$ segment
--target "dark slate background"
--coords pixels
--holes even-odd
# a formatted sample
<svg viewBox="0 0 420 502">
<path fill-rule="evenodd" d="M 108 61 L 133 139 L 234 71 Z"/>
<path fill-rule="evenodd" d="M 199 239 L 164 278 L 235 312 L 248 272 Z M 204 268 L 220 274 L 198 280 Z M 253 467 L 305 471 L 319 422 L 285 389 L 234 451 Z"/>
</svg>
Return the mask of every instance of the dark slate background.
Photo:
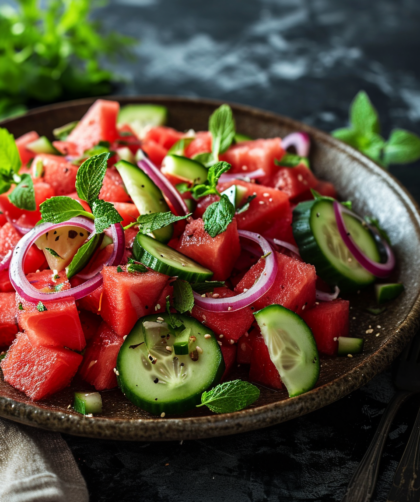
<svg viewBox="0 0 420 502">
<path fill-rule="evenodd" d="M 105 25 L 142 40 L 136 48 L 137 62 L 120 64 L 120 74 L 126 81 L 117 91 L 126 94 L 161 94 L 209 97 L 252 105 L 293 117 L 328 131 L 346 124 L 349 102 L 360 89 L 366 90 L 379 111 L 385 135 L 394 127 L 403 127 L 420 134 L 420 2 L 415 0 L 210 0 L 114 0 L 99 13 Z M 87 482 L 92 502 L 110 500 L 161 502 L 325 501 L 340 501 L 350 477 L 365 452 L 393 391 L 391 371 L 387 371 L 357 392 L 323 409 L 290 422 L 267 429 L 236 436 L 180 443 L 131 443 L 101 441 L 65 436 Z M 415 398 L 403 407 L 392 426 L 384 454 L 375 501 L 385 501 L 397 465 L 409 435 L 419 403 Z M 420 202 L 420 163 L 393 168 L 393 172 Z"/>
</svg>

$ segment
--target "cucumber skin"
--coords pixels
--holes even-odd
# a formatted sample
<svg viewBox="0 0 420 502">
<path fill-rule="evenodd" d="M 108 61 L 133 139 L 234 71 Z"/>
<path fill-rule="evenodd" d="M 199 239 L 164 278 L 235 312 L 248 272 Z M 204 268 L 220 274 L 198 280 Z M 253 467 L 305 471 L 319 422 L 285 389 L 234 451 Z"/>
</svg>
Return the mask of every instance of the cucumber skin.
<svg viewBox="0 0 420 502">
<path fill-rule="evenodd" d="M 183 413 L 194 408 L 201 403 L 201 394 L 195 395 L 180 401 L 169 404 L 156 401 L 151 402 L 143 399 L 129 389 L 131 388 L 125 386 L 120 370 L 122 354 L 122 350 L 125 345 L 131 344 L 130 337 L 131 333 L 135 332 L 137 325 L 141 322 L 149 320 L 156 321 L 160 314 L 154 314 L 142 318 L 137 322 L 132 331 L 127 337 L 119 351 L 116 364 L 118 385 L 123 394 L 134 404 L 140 408 L 154 415 L 160 415 L 164 412 L 167 415 L 174 415 Z M 219 383 L 225 370 L 225 365 L 220 346 L 218 346 L 220 358 L 220 364 L 212 383 L 203 392 L 213 387 Z M 215 334 L 208 327 L 204 332 L 211 334 L 215 339 L 217 345 L 217 340 Z"/>
<path fill-rule="evenodd" d="M 346 356 L 349 354 L 353 355 L 354 354 L 358 354 L 362 353 L 364 344 L 364 338 L 338 337 L 338 347 L 337 356 Z M 340 340 L 344 341 L 344 343 L 347 347 L 340 346 Z"/>
<path fill-rule="evenodd" d="M 404 287 L 402 283 L 396 283 L 392 284 L 379 284 L 375 285 L 375 291 L 378 304 L 381 304 L 395 299 L 404 291 Z"/>
<path fill-rule="evenodd" d="M 315 266 L 317 275 L 326 282 L 333 286 L 338 286 L 342 292 L 354 292 L 362 288 L 367 286 L 375 281 L 374 275 L 370 282 L 358 283 L 338 273 L 335 269 L 325 257 L 319 248 L 310 224 L 312 210 L 314 206 L 319 200 L 313 200 L 299 203 L 293 211 L 293 217 L 292 228 L 294 237 L 298 246 L 301 257 L 305 262 Z"/>
</svg>

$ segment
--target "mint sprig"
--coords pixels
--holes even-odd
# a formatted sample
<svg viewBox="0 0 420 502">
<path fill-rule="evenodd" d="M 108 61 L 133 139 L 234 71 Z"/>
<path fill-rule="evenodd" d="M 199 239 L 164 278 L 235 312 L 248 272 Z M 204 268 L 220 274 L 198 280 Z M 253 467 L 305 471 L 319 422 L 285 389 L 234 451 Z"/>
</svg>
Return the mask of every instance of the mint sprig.
<svg viewBox="0 0 420 502">
<path fill-rule="evenodd" d="M 380 123 L 378 114 L 367 95 L 364 91 L 360 91 L 352 102 L 350 109 L 350 127 L 333 130 L 332 135 L 360 151 L 386 169 L 392 164 L 402 164 L 414 162 L 420 158 L 420 137 L 408 131 L 401 129 L 394 129 L 391 133 L 389 140 L 387 142 L 381 135 Z"/>
<path fill-rule="evenodd" d="M 76 180 L 76 190 L 79 197 L 90 205 L 92 205 L 95 200 L 98 199 L 100 191 L 102 187 L 107 168 L 107 161 L 110 155 L 109 152 L 104 152 L 89 158 L 79 167 Z"/>
<path fill-rule="evenodd" d="M 182 314 L 186 312 L 191 312 L 194 306 L 194 300 L 193 291 L 191 286 L 188 282 L 178 279 L 173 283 L 173 293 L 174 297 L 173 306 L 178 312 Z"/>
<path fill-rule="evenodd" d="M 235 208 L 225 193 L 221 197 L 219 201 L 215 202 L 208 207 L 203 215 L 204 227 L 205 231 L 212 237 L 214 238 L 225 231 L 234 218 L 235 212 Z"/>
<path fill-rule="evenodd" d="M 260 395 L 260 390 L 254 385 L 248 382 L 238 380 L 234 380 L 218 385 L 209 391 L 202 394 L 201 399 L 201 404 L 197 405 L 197 407 L 206 406 L 215 413 L 231 413 L 242 410 L 256 401 Z"/>
<path fill-rule="evenodd" d="M 105 201 L 101 199 L 95 199 L 92 204 L 92 210 L 94 218 L 95 226 L 95 230 L 98 234 L 103 232 L 113 224 L 120 223 L 123 219 L 116 209 L 112 203 Z"/>
<path fill-rule="evenodd" d="M 235 135 L 235 123 L 230 105 L 224 104 L 214 111 L 209 120 L 209 130 L 212 136 L 212 153 L 215 160 L 218 160 L 220 154 L 224 153 L 233 143 Z"/>
<path fill-rule="evenodd" d="M 185 330 L 185 326 L 181 320 L 179 319 L 178 315 L 174 314 L 171 311 L 170 298 L 168 295 L 166 298 L 167 324 L 171 333 L 175 336 L 179 335 L 181 332 Z"/>
<path fill-rule="evenodd" d="M 160 213 L 154 213 L 142 215 L 138 217 L 136 221 L 131 223 L 123 228 L 126 230 L 134 226 L 139 226 L 139 232 L 143 234 L 148 234 L 165 227 L 170 225 L 176 222 L 190 217 L 193 213 L 190 213 L 184 216 L 175 216 L 172 212 L 168 212 Z"/>
<path fill-rule="evenodd" d="M 220 195 L 219 191 L 217 190 L 217 186 L 220 176 L 231 168 L 230 164 L 226 162 L 217 162 L 209 168 L 208 173 L 207 179 L 204 183 L 195 185 L 190 189 L 194 198 L 198 198 L 213 194 Z"/>
<path fill-rule="evenodd" d="M 40 206 L 41 213 L 43 222 L 47 222 L 55 224 L 63 222 L 75 217 L 82 216 L 92 219 L 95 217 L 91 213 L 87 212 L 79 202 L 69 197 L 63 196 L 55 196 L 57 197 L 52 197 L 43 202 Z"/>
<path fill-rule="evenodd" d="M 0 172 L 9 173 L 18 173 L 21 166 L 21 162 L 18 150 L 13 135 L 8 132 L 5 128 L 0 128 Z"/>
</svg>

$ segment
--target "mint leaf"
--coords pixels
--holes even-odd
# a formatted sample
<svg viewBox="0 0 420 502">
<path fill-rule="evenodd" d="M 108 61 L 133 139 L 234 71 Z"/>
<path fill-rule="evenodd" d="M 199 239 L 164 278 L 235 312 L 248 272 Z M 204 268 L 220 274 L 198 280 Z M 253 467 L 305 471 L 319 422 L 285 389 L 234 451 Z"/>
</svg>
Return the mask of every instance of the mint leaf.
<svg viewBox="0 0 420 502">
<path fill-rule="evenodd" d="M 76 190 L 79 197 L 87 202 L 91 205 L 98 198 L 103 182 L 107 168 L 107 161 L 110 155 L 110 152 L 105 152 L 98 155 L 95 155 L 86 160 L 78 169 L 76 180 Z"/>
<path fill-rule="evenodd" d="M 176 222 L 190 217 L 193 213 L 190 213 L 184 216 L 176 216 L 169 212 L 165 212 L 163 213 L 155 213 L 147 214 L 139 216 L 135 223 L 130 224 L 130 226 L 139 225 L 139 232 L 143 234 L 148 234 L 172 224 Z"/>
<path fill-rule="evenodd" d="M 274 162 L 277 166 L 284 167 L 290 167 L 292 168 L 297 166 L 301 163 L 302 159 L 303 158 L 298 155 L 289 153 L 287 153 L 279 160 L 275 159 Z"/>
<path fill-rule="evenodd" d="M 82 270 L 86 266 L 93 255 L 97 247 L 101 241 L 101 234 L 95 234 L 86 242 L 79 248 L 77 252 L 74 256 L 70 264 L 66 269 L 67 279 L 71 278 Z"/>
<path fill-rule="evenodd" d="M 364 91 L 360 91 L 356 96 L 353 101 L 350 108 L 350 122 L 353 129 L 357 132 L 368 137 L 371 133 L 380 134 L 380 128 L 379 117 L 368 96 Z"/>
<path fill-rule="evenodd" d="M 205 231 L 213 238 L 225 231 L 230 223 L 231 223 L 235 214 L 235 209 L 234 207 L 226 195 L 222 195 L 219 201 L 215 202 L 208 207 L 203 215 L 204 227 Z"/>
<path fill-rule="evenodd" d="M 223 104 L 218 109 L 214 111 L 209 120 L 209 130 L 212 136 L 212 152 L 215 158 L 218 159 L 218 155 L 225 152 L 231 145 L 234 139 L 235 133 L 235 124 L 231 108 L 227 104 Z"/>
<path fill-rule="evenodd" d="M 204 152 L 196 154 L 192 158 L 192 159 L 202 164 L 206 167 L 210 167 L 213 164 L 218 161 L 218 158 L 215 158 L 214 154 L 210 152 Z"/>
<path fill-rule="evenodd" d="M 101 199 L 96 199 L 98 200 L 93 201 L 92 207 L 92 211 L 94 216 L 95 228 L 96 233 L 100 233 L 107 229 L 110 225 L 118 223 L 124 220 L 123 219 L 115 208 L 113 204 L 105 201 Z"/>
<path fill-rule="evenodd" d="M 225 286 L 225 281 L 206 281 L 202 283 L 195 283 L 191 285 L 193 290 L 199 294 L 203 294 L 214 290 L 214 288 L 221 287 Z"/>
<path fill-rule="evenodd" d="M 8 173 L 12 171 L 12 172 L 17 173 L 21 166 L 21 162 L 18 150 L 13 135 L 8 132 L 5 128 L 0 128 L 0 171 Z"/>
<path fill-rule="evenodd" d="M 32 211 L 36 211 L 36 205 L 34 188 L 32 179 L 29 174 L 23 174 L 19 182 L 14 189 L 8 196 L 9 200 L 17 207 L 24 210 Z"/>
<path fill-rule="evenodd" d="M 194 300 L 193 291 L 191 286 L 188 282 L 178 279 L 173 283 L 174 307 L 175 309 L 182 314 L 186 312 L 190 312 L 193 308 L 194 304 Z"/>
<path fill-rule="evenodd" d="M 176 314 L 171 313 L 170 297 L 168 295 L 166 298 L 166 309 L 168 316 L 166 321 L 171 333 L 175 336 L 176 336 L 186 329 L 183 323 Z"/>
<path fill-rule="evenodd" d="M 127 265 L 127 272 L 130 273 L 144 273 L 148 271 L 148 270 L 145 266 L 140 263 L 139 263 L 132 262 Z"/>
<path fill-rule="evenodd" d="M 208 176 L 206 181 L 202 184 L 198 184 L 191 188 L 191 191 L 195 199 L 208 195 L 213 194 L 220 195 L 217 189 L 217 186 L 220 176 L 231 168 L 230 164 L 226 162 L 217 162 L 210 167 L 208 171 Z"/>
<path fill-rule="evenodd" d="M 358 148 L 359 144 L 358 145 L 359 135 L 354 129 L 348 128 L 342 128 L 336 130 L 331 133 L 333 137 L 334 137 L 355 148 Z"/>
<path fill-rule="evenodd" d="M 36 309 L 37 307 L 38 312 L 42 312 L 47 311 L 47 309 L 43 303 L 41 302 L 38 303 Z"/>
<path fill-rule="evenodd" d="M 178 191 L 181 194 L 185 193 L 189 191 L 189 187 L 188 183 L 184 182 L 178 184 L 174 186 Z"/>
<path fill-rule="evenodd" d="M 84 210 L 83 206 L 77 201 L 69 197 L 61 196 L 57 196 L 46 200 L 40 205 L 40 209 L 43 222 L 59 223 L 78 216 L 84 216 L 93 219 L 92 214 Z"/>
<path fill-rule="evenodd" d="M 420 158 L 420 137 L 408 131 L 401 129 L 394 129 L 391 133 L 391 135 L 384 149 L 384 160 L 387 165 L 392 164 L 402 164 L 414 162 Z"/>
<path fill-rule="evenodd" d="M 257 400 L 260 395 L 260 390 L 254 385 L 248 382 L 238 380 L 234 380 L 218 385 L 209 391 L 202 394 L 201 399 L 201 404 L 196 407 L 206 406 L 215 413 L 231 413 L 242 410 Z"/>
<path fill-rule="evenodd" d="M 168 151 L 167 154 L 173 154 L 177 155 L 184 156 L 185 150 L 189 144 L 193 141 L 194 137 L 184 137 L 186 138 L 182 138 L 175 143 Z"/>
</svg>

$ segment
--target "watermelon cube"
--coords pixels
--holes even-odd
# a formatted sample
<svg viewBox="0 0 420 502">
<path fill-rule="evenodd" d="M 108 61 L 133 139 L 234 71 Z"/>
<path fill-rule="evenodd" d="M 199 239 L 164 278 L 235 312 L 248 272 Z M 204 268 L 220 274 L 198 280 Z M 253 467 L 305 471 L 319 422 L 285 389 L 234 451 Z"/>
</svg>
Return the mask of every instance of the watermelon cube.
<svg viewBox="0 0 420 502">
<path fill-rule="evenodd" d="M 222 345 L 221 348 L 222 353 L 225 365 L 225 370 L 222 376 L 221 380 L 222 382 L 226 381 L 227 378 L 235 363 L 236 359 L 236 355 L 237 349 L 236 345 Z"/>
<path fill-rule="evenodd" d="M 7 223 L 0 228 L 0 260 L 4 259 L 7 254 L 11 252 L 20 240 L 22 236 L 10 223 Z M 45 255 L 34 245 L 28 250 L 24 264 L 24 270 L 26 274 L 34 272 L 42 267 L 45 262 Z M 8 285 L 8 271 L 2 271 L 4 274 L 1 281 Z"/>
<path fill-rule="evenodd" d="M 115 208 L 123 219 L 121 223 L 123 227 L 127 226 L 131 223 L 136 221 L 139 216 L 139 212 L 136 206 L 132 203 L 127 203 L 113 202 Z"/>
<path fill-rule="evenodd" d="M 315 339 L 319 352 L 326 355 L 333 356 L 337 354 L 338 346 L 338 337 L 345 337 L 349 336 L 349 301 L 341 299 L 337 299 L 330 302 L 319 302 L 312 308 L 302 313 L 301 316 L 311 329 Z"/>
<path fill-rule="evenodd" d="M 83 363 L 80 368 L 79 372 L 82 378 L 89 383 L 94 386 L 96 390 L 103 390 L 113 388 L 117 386 L 116 376 L 114 370 L 116 363 L 119 350 L 123 342 L 123 338 L 119 336 L 104 322 L 102 322 L 95 336 L 90 340 L 84 355 Z"/>
<path fill-rule="evenodd" d="M 291 257 L 281 253 L 275 252 L 278 264 L 278 270 L 275 282 L 269 290 L 259 299 L 253 304 L 255 310 L 259 310 L 269 305 L 278 304 L 283 306 L 299 314 L 304 310 L 312 307 L 315 303 L 316 279 L 315 267 L 302 261 L 297 258 Z M 236 293 L 241 293 L 246 289 L 250 289 L 255 283 L 260 276 L 265 266 L 265 261 L 260 259 L 247 273 L 235 288 Z"/>
<path fill-rule="evenodd" d="M 285 152 L 282 146 L 281 138 L 274 138 L 270 139 L 260 139 L 242 142 L 236 144 L 230 147 L 228 151 L 219 158 L 225 161 L 232 165 L 230 172 L 235 173 L 240 173 L 245 174 L 262 168 L 268 176 L 272 174 L 276 170 L 275 159 L 281 159 Z"/>
<path fill-rule="evenodd" d="M 32 346 L 26 333 L 19 333 L 1 364 L 4 380 L 17 389 L 23 392 L 29 397 L 35 401 L 45 398 L 61 390 L 69 385 L 79 366 L 82 361 L 81 355 L 66 349 L 58 347 L 45 347 L 40 345 Z"/>
<path fill-rule="evenodd" d="M 78 154 L 82 155 L 86 150 L 90 149 L 101 141 L 113 142 L 119 135 L 116 126 L 117 119 L 119 111 L 119 103 L 115 101 L 111 101 L 99 99 L 92 105 L 79 123 L 69 135 L 67 141 L 74 143 L 78 146 Z"/>
<path fill-rule="evenodd" d="M 107 169 L 103 182 L 103 185 L 99 197 L 104 200 L 112 202 L 122 202 L 122 203 L 131 201 L 130 197 L 125 189 L 121 176 L 115 168 L 112 167 Z"/>
<path fill-rule="evenodd" d="M 49 184 L 54 191 L 56 196 L 66 195 L 75 191 L 75 184 L 78 167 L 70 163 L 63 157 L 57 155 L 45 154 L 38 154 L 32 162 L 32 171 L 34 174 L 37 164 L 42 162 L 43 170 L 43 176 L 33 179 L 35 184 L 42 182 Z"/>
<path fill-rule="evenodd" d="M 158 167 L 162 166 L 161 165 L 163 160 L 167 153 L 167 149 L 153 140 L 151 140 L 142 142 L 142 149 L 147 155 L 153 164 L 154 164 Z"/>
<path fill-rule="evenodd" d="M 55 141 L 54 140 L 53 145 L 62 155 L 67 156 L 78 157 L 78 153 L 79 151 L 78 147 L 75 143 L 67 141 Z"/>
<path fill-rule="evenodd" d="M 270 177 L 264 177 L 260 182 L 265 185 L 285 192 L 288 196 L 291 202 L 295 203 L 313 198 L 310 189 L 315 189 L 318 184 L 318 180 L 310 169 L 301 164 L 293 168 L 283 167 L 278 167 Z"/>
<path fill-rule="evenodd" d="M 251 338 L 247 332 L 238 340 L 237 351 L 237 364 L 250 364 L 252 355 L 252 343 Z"/>
<path fill-rule="evenodd" d="M 322 195 L 325 196 L 331 197 L 337 199 L 338 195 L 336 190 L 333 184 L 329 182 L 323 181 L 319 181 L 315 188 L 316 191 Z"/>
<path fill-rule="evenodd" d="M 7 270 L 0 271 L 0 292 L 13 292 L 15 291 L 10 281 L 9 272 L 8 268 Z"/>
<path fill-rule="evenodd" d="M 126 267 L 121 267 L 123 272 L 118 272 L 117 267 L 104 267 L 102 271 L 103 281 L 103 295 L 100 315 L 117 334 L 122 337 L 129 334 L 131 330 L 139 318 L 153 313 L 156 303 L 168 281 L 168 276 L 152 271 L 148 271 L 144 273 L 130 273 L 126 271 Z"/>
<path fill-rule="evenodd" d="M 98 315 L 91 312 L 84 310 L 79 311 L 79 317 L 81 325 L 85 338 L 87 342 L 94 337 L 97 332 L 99 327 L 102 322 L 102 318 Z"/>
<path fill-rule="evenodd" d="M 236 342 L 243 335 L 247 332 L 254 321 L 253 311 L 248 306 L 233 313 L 227 312 L 212 312 L 195 305 L 192 311 L 192 316 L 214 331 L 218 337 L 229 343 L 232 340 Z M 216 295 L 217 298 L 228 298 L 236 295 L 226 287 L 214 288 L 214 292 L 205 294 L 210 297 Z"/>
<path fill-rule="evenodd" d="M 185 156 L 191 158 L 200 153 L 211 152 L 212 148 L 212 137 L 210 132 L 206 131 L 197 132 L 193 141 L 189 144 L 185 150 Z"/>
<path fill-rule="evenodd" d="M 166 284 L 156 302 L 156 304 L 154 308 L 154 313 L 162 313 L 166 312 L 166 299 L 169 295 L 169 300 L 172 305 L 173 293 L 173 286 L 170 284 Z"/>
<path fill-rule="evenodd" d="M 250 333 L 252 348 L 249 378 L 252 381 L 274 389 L 282 389 L 283 385 L 278 371 L 270 357 L 268 349 L 262 336 L 259 331 L 256 329 Z"/>
<path fill-rule="evenodd" d="M 39 139 L 38 133 L 34 131 L 31 131 L 16 139 L 15 142 L 19 152 L 19 154 L 23 167 L 26 167 L 26 165 L 35 155 L 35 153 L 25 147 L 31 143 Z"/>
<path fill-rule="evenodd" d="M 213 280 L 226 280 L 231 274 L 235 263 L 241 252 L 240 242 L 235 219 L 230 223 L 225 231 L 213 238 L 204 230 L 204 223 L 202 219 L 197 219 L 187 225 L 176 247 L 179 252 L 189 257 L 198 263 L 213 271 Z"/>
<path fill-rule="evenodd" d="M 0 347 L 5 347 L 10 345 L 15 338 L 18 331 L 17 317 L 16 296 L 14 292 L 2 292 L 0 295 Z"/>
<path fill-rule="evenodd" d="M 186 135 L 172 128 L 163 126 L 158 127 L 153 127 L 148 130 L 144 136 L 143 140 L 146 142 L 153 141 L 161 146 L 166 150 L 168 150 L 178 141 Z"/>
<path fill-rule="evenodd" d="M 95 314 L 99 314 L 102 305 L 103 291 L 103 285 L 98 287 L 98 288 L 88 295 L 79 300 L 78 300 L 77 304 L 80 309 L 85 310 L 91 312 Z M 76 286 L 85 282 L 81 279 L 77 277 L 73 277 L 70 282 L 71 282 L 72 287 L 76 287 Z"/>
</svg>

